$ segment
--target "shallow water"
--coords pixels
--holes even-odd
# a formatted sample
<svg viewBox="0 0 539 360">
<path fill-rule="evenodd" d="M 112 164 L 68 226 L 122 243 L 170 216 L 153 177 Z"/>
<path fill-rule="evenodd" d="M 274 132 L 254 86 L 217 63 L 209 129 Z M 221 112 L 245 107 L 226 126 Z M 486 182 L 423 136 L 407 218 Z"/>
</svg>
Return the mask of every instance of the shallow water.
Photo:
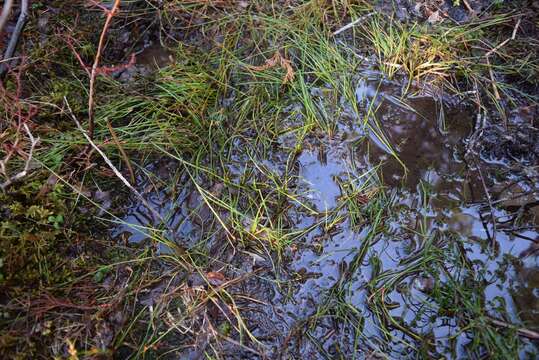
<svg viewBox="0 0 539 360">
<path fill-rule="evenodd" d="M 343 113 L 334 117 L 335 133 L 310 135 L 304 140 L 301 153 L 290 156 L 296 140 L 294 133 L 283 134 L 269 153 L 244 140 L 238 140 L 221 172 L 235 184 L 255 184 L 266 197 L 283 206 L 273 210 L 287 221 L 280 226 L 293 240 L 278 257 L 241 244 L 235 252 L 219 250 L 224 240 L 223 229 L 181 166 L 165 159 L 148 166 L 147 171 L 152 177 L 141 174 L 139 186 L 149 201 L 167 221 L 167 236 L 184 249 L 203 247 L 215 260 L 211 266 L 225 271 L 231 277 L 258 269 L 263 271 L 233 289 L 260 302 L 246 305 L 243 314 L 253 334 L 266 346 L 265 351 L 269 357 L 346 358 L 355 353 L 358 358 L 373 358 L 384 353 L 393 358 L 413 357 L 407 344 L 415 342 L 395 326 L 389 339 L 382 331 L 371 301 L 373 280 L 385 272 L 409 270 L 428 239 L 435 239 L 435 246 L 444 247 L 448 243 L 459 243 L 471 268 L 487 284 L 483 294 L 485 307 L 490 316 L 506 315 L 508 322 L 539 330 L 539 264 L 535 255 L 538 241 L 538 185 L 534 174 L 523 175 L 523 167 L 517 171 L 510 161 L 488 162 L 482 147 L 476 159 L 468 150 L 476 127 L 473 109 L 423 95 L 401 97 L 401 84 L 382 80 L 375 74 L 367 72 L 355 78 L 357 103 L 359 110 L 377 109 L 367 123 Z M 390 305 L 390 314 L 411 330 L 433 341 L 427 350 L 430 356 L 465 357 L 470 338 L 463 333 L 455 315 L 437 313 L 438 306 L 430 295 L 435 280 L 421 268 L 403 277 L 396 288 L 385 294 L 385 303 Z M 383 212 L 379 225 L 360 214 L 350 215 L 353 210 L 346 195 L 364 186 L 357 196 L 356 206 L 367 206 L 372 199 L 366 190 L 374 188 L 385 195 L 384 206 L 391 210 Z M 159 223 L 146 208 L 135 202 L 130 207 L 124 221 L 132 226 L 151 226 Z M 216 198 L 237 195 L 238 189 L 226 186 L 218 180 L 201 177 L 196 181 Z M 131 242 L 139 243 L 150 235 L 123 224 L 115 230 L 116 234 L 129 232 Z M 275 179 L 288 179 L 283 186 L 293 197 L 281 198 L 273 190 Z M 232 215 L 219 209 L 220 219 L 227 223 Z M 246 228 L 253 228 L 253 220 L 247 216 L 242 221 Z M 460 269 L 448 269 L 458 280 Z M 247 214 L 251 208 L 248 204 L 239 204 Z M 385 187 L 380 188 L 375 169 Z M 313 92 L 323 97 L 324 92 L 313 88 Z M 255 356 L 245 351 L 246 358 Z"/>
</svg>

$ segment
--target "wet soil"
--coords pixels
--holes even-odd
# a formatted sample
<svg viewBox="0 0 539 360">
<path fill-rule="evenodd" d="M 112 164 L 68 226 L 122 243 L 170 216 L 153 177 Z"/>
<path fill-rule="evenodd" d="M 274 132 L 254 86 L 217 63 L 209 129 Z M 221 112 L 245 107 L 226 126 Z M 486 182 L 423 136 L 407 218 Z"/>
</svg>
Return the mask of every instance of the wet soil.
<svg viewBox="0 0 539 360">
<path fill-rule="evenodd" d="M 385 294 L 385 303 L 391 305 L 390 314 L 411 331 L 431 340 L 428 356 L 466 357 L 466 348 L 472 340 L 462 329 L 456 314 L 437 312 L 439 305 L 431 293 L 439 280 L 423 271 L 406 272 L 427 240 L 433 238 L 440 248 L 457 239 L 469 264 L 486 284 L 482 296 L 486 311 L 494 316 L 501 307 L 509 322 L 539 331 L 539 264 L 536 257 L 539 240 L 539 186 L 537 170 L 538 131 L 528 125 L 515 125 L 503 130 L 478 118 L 473 108 L 458 104 L 454 99 L 435 98 L 416 89 L 416 95 L 402 96 L 402 83 L 384 80 L 378 73 L 367 70 L 354 76 L 359 116 L 344 112 L 333 114 L 334 134 L 316 132 L 301 141 L 301 152 L 295 152 L 298 139 L 293 131 L 284 131 L 269 151 L 260 149 L 253 141 L 237 140 L 220 174 L 234 184 L 254 184 L 278 205 L 272 210 L 287 221 L 281 226 L 293 241 L 278 256 L 273 252 L 264 253 L 244 243 L 223 250 L 222 243 L 227 241 L 221 226 L 182 167 L 178 163 L 164 159 L 149 165 L 146 170 L 153 177 L 141 176 L 138 187 L 167 221 L 167 235 L 182 249 L 199 249 L 214 259 L 210 267 L 223 272 L 228 278 L 257 273 L 230 290 L 256 302 L 245 300 L 238 304 L 252 333 L 263 343 L 268 358 L 348 358 L 351 353 L 363 358 L 375 358 L 383 352 L 394 358 L 413 357 L 405 343 L 412 340 L 399 327 L 391 327 L 391 339 L 381 331 L 379 318 L 372 306 L 372 286 L 379 274 L 405 272 L 395 289 Z M 124 219 L 127 225 L 119 226 L 113 233 L 127 235 L 132 243 L 151 244 L 145 228 L 159 223 L 142 204 L 133 200 Z M 238 193 L 238 188 L 202 176 L 196 180 L 214 197 L 224 199 Z M 353 212 L 355 205 L 367 207 L 377 199 L 371 194 L 384 194 L 380 222 L 374 225 L 371 218 Z M 221 349 L 223 356 L 235 358 L 260 358 L 249 351 L 231 345 Z M 281 184 L 291 196 L 284 198 L 270 192 L 275 179 L 290 179 Z M 291 113 L 283 125 L 292 129 L 298 120 Z M 324 89 L 311 88 L 324 107 Z M 232 214 L 219 209 L 220 218 L 229 225 Z M 377 109 L 366 123 L 361 118 L 369 108 Z M 200 349 L 186 351 L 182 356 L 195 359 Z M 241 220 L 246 228 L 252 227 L 247 217 Z M 223 315 L 216 314 L 215 322 L 223 321 Z M 162 246 L 162 252 L 179 250 Z M 353 189 L 366 189 L 355 194 Z"/>
</svg>

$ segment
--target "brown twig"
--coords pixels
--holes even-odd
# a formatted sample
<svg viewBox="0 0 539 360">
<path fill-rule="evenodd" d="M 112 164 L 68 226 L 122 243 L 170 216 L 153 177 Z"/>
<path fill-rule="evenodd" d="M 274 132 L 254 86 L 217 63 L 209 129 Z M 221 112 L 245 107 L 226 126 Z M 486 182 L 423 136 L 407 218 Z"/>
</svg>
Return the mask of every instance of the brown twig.
<svg viewBox="0 0 539 360">
<path fill-rule="evenodd" d="M 468 11 L 472 16 L 473 14 L 474 16 L 475 12 L 467 0 L 463 0 L 463 2 Z"/>
<path fill-rule="evenodd" d="M 6 180 L 0 184 L 0 191 L 5 191 L 9 186 L 27 176 L 31 168 L 34 150 L 39 141 L 39 138 L 35 139 L 31 131 L 30 121 L 37 112 L 37 106 L 29 105 L 27 109 L 24 109 L 21 99 L 22 93 L 22 85 L 21 80 L 23 68 L 21 65 L 17 72 L 12 72 L 15 89 L 14 91 L 8 91 L 0 81 L 0 103 L 6 111 L 6 116 L 0 123 L 0 130 L 6 125 L 6 131 L 0 135 L 0 145 L 5 154 L 3 159 L 0 160 L 0 176 Z M 8 169 L 8 165 L 14 155 L 17 155 L 26 160 L 22 170 L 12 176 Z M 26 132 L 26 136 L 30 142 L 28 154 L 23 149 L 23 131 Z M 7 130 L 9 127 L 15 130 L 14 140 L 10 142 L 4 140 L 11 135 Z"/>
<path fill-rule="evenodd" d="M 109 75 L 115 72 L 121 71 L 133 66 L 136 62 L 136 56 L 133 52 L 128 63 L 112 66 L 101 66 L 96 69 L 96 75 Z M 85 70 L 89 77 L 91 77 L 91 70 L 90 66 L 86 65 L 81 56 L 76 50 L 73 44 L 74 40 L 72 37 L 68 36 L 64 39 L 66 43 L 76 58 L 83 69 Z"/>
<path fill-rule="evenodd" d="M 100 37 L 97 51 L 91 71 L 90 76 L 90 86 L 89 90 L 88 111 L 89 122 L 88 127 L 88 135 L 90 139 L 93 139 L 94 133 L 94 116 L 93 111 L 95 88 L 95 80 L 98 73 L 98 69 L 101 55 L 105 43 L 105 39 L 107 31 L 109 27 L 113 17 L 115 16 L 120 4 L 121 0 L 115 0 L 115 1 L 111 10 L 105 10 L 107 15 Z"/>
<path fill-rule="evenodd" d="M 86 72 L 89 78 L 90 76 L 91 78 L 91 73 L 89 68 L 82 59 L 80 55 L 76 50 L 73 44 L 74 39 L 70 36 L 65 37 L 65 41 L 68 46 L 76 58 L 79 62 L 81 66 Z"/>
</svg>

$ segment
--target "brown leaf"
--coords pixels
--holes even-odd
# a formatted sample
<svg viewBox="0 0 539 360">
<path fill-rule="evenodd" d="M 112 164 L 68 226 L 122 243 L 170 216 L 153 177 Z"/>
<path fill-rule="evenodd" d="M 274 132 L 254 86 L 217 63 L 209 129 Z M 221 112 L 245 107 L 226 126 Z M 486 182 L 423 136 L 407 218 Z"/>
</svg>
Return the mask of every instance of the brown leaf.
<svg viewBox="0 0 539 360">
<path fill-rule="evenodd" d="M 209 272 L 205 274 L 209 283 L 214 286 L 218 286 L 222 285 L 225 281 L 226 280 L 224 275 L 222 273 L 218 272 Z"/>
<path fill-rule="evenodd" d="M 286 73 L 283 78 L 282 82 L 285 84 L 290 82 L 294 80 L 295 73 L 291 64 L 291 61 L 285 58 L 281 55 L 279 51 L 276 51 L 272 58 L 266 60 L 264 64 L 259 66 L 254 66 L 252 65 L 248 66 L 251 70 L 258 71 L 263 71 L 279 66 L 286 71 Z"/>
</svg>

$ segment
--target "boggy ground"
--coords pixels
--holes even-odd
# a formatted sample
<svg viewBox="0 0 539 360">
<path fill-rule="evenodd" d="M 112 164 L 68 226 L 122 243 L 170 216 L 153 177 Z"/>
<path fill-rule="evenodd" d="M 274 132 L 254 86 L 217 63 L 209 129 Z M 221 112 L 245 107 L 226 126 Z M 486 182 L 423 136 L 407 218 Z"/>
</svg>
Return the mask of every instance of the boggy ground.
<svg viewBox="0 0 539 360">
<path fill-rule="evenodd" d="M 27 166 L 28 174 L 0 193 L 0 296 L 1 318 L 0 353 L 3 358 L 98 358 L 265 359 L 536 358 L 539 338 L 538 190 L 537 69 L 537 7 L 534 2 L 493 3 L 478 1 L 381 2 L 312 0 L 304 1 L 122 1 L 107 31 L 95 88 L 94 121 L 93 148 L 73 119 L 88 127 L 89 76 L 106 15 L 113 2 L 35 2 L 18 51 L 20 59 L 2 81 L 1 159 L 6 166 L 1 183 Z M 7 39 L 15 23 L 9 22 L 4 35 Z M 30 157 L 31 137 L 39 140 Z"/>
</svg>

